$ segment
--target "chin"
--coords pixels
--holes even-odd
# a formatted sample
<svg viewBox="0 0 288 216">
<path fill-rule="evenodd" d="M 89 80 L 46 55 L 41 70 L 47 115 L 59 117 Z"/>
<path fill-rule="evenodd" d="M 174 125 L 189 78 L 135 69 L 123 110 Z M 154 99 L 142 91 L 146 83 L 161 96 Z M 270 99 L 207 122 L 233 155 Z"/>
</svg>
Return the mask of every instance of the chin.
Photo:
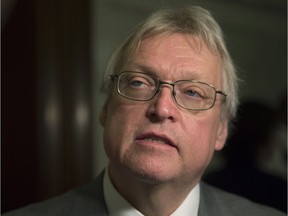
<svg viewBox="0 0 288 216">
<path fill-rule="evenodd" d="M 171 181 L 175 176 L 173 177 L 171 170 L 167 170 L 167 167 L 160 166 L 160 167 L 151 164 L 148 166 L 143 166 L 139 167 L 135 166 L 131 167 L 130 170 L 135 177 L 136 178 L 142 182 L 144 182 L 150 184 L 159 184 Z"/>
</svg>

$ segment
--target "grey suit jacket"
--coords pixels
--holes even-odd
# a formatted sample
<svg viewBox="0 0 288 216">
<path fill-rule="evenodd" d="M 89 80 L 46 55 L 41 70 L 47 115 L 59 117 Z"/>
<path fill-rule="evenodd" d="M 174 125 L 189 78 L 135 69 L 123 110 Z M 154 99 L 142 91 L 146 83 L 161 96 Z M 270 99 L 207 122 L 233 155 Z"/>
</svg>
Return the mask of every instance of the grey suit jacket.
<svg viewBox="0 0 288 216">
<path fill-rule="evenodd" d="M 102 186 L 103 180 L 103 173 L 95 179 L 95 180 L 88 184 L 59 196 L 52 199 L 35 204 L 4 214 L 6 216 L 104 216 L 109 215 L 104 198 Z M 230 194 L 210 186 L 202 182 L 200 185 L 201 190 L 199 211 L 198 216 L 283 216 L 285 214 L 268 207 L 261 206 L 241 197 Z"/>
</svg>

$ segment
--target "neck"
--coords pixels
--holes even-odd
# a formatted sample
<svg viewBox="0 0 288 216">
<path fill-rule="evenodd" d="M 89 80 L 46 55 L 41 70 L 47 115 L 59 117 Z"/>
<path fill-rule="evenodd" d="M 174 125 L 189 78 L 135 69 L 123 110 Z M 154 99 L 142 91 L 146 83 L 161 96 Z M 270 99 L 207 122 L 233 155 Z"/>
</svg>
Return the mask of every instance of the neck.
<svg viewBox="0 0 288 216">
<path fill-rule="evenodd" d="M 118 172 L 114 170 L 110 166 L 110 176 L 112 183 L 118 192 L 135 208 L 143 214 L 151 216 L 155 215 L 160 216 L 164 216 L 171 215 L 181 204 L 185 199 L 190 192 L 196 185 L 197 183 L 193 184 L 181 181 L 173 180 L 175 181 L 161 182 L 156 182 L 146 181 L 139 177 L 132 175 L 128 173 Z"/>
</svg>

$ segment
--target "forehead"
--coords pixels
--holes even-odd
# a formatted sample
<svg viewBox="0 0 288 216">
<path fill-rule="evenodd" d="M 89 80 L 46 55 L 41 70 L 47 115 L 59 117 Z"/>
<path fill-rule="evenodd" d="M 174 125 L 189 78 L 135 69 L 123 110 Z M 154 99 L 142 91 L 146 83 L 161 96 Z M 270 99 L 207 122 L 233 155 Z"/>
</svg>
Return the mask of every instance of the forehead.
<svg viewBox="0 0 288 216">
<path fill-rule="evenodd" d="M 186 34 L 178 34 L 164 35 L 156 35 L 144 38 L 140 43 L 138 47 L 131 55 L 127 65 L 127 69 L 134 70 L 152 70 L 152 72 L 158 72 L 162 74 L 166 71 L 166 74 L 180 74 L 187 75 L 185 74 L 196 76 L 195 79 L 202 79 L 199 81 L 214 82 L 210 84 L 217 84 L 212 80 L 212 75 L 221 76 L 221 62 L 220 57 L 213 52 L 208 47 L 202 40 L 197 37 Z M 194 79 L 194 77 L 182 77 L 188 79 Z"/>
<path fill-rule="evenodd" d="M 135 53 L 140 52 L 144 52 L 148 50 L 149 52 L 154 51 L 155 53 L 172 49 L 175 51 L 180 51 L 182 54 L 185 53 L 190 56 L 192 50 L 196 52 L 200 52 L 203 45 L 204 43 L 204 48 L 206 48 L 205 43 L 199 38 L 195 36 L 188 34 L 172 33 L 174 34 L 163 34 L 153 35 L 148 37 L 144 37 L 139 43 L 138 48 Z M 172 53 L 164 53 L 167 54 L 174 54 Z"/>
</svg>

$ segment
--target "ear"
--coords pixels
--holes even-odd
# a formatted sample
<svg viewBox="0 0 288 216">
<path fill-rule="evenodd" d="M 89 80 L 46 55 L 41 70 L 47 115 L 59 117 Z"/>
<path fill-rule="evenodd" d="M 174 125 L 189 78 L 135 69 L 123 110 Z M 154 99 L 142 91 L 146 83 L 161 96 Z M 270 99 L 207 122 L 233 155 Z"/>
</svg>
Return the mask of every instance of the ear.
<svg viewBox="0 0 288 216">
<path fill-rule="evenodd" d="M 100 124 L 104 127 L 106 122 L 107 116 L 107 105 L 106 104 L 102 107 L 99 118 Z"/>
<path fill-rule="evenodd" d="M 219 151 L 220 150 L 224 147 L 226 140 L 226 139 L 228 135 L 228 122 L 225 118 L 225 120 L 220 120 L 220 122 L 218 128 L 217 135 L 216 139 L 215 150 Z"/>
</svg>

